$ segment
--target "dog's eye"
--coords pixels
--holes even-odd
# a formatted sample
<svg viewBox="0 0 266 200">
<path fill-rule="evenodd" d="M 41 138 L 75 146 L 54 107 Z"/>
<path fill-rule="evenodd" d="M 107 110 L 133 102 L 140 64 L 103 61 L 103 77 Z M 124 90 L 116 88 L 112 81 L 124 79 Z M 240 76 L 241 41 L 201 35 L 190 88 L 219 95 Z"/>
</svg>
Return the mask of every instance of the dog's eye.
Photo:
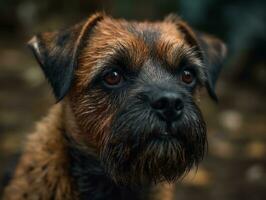
<svg viewBox="0 0 266 200">
<path fill-rule="evenodd" d="M 189 84 L 193 83 L 195 79 L 194 74 L 189 70 L 183 70 L 182 75 L 181 73 L 181 78 L 184 83 Z"/>
<path fill-rule="evenodd" d="M 115 86 L 121 83 L 123 79 L 123 76 L 117 71 L 110 71 L 106 73 L 103 77 L 104 82 L 108 85 L 113 86 Z"/>
</svg>

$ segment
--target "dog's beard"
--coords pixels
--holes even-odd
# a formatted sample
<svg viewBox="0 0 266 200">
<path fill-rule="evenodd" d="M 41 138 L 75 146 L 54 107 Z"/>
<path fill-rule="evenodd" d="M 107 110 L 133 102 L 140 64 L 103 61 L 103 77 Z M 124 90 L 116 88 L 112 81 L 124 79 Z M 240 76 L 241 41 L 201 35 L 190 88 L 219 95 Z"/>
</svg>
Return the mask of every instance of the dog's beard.
<svg viewBox="0 0 266 200">
<path fill-rule="evenodd" d="M 144 105 L 133 103 L 124 107 L 114 120 L 111 128 L 111 132 L 105 142 L 101 151 L 101 160 L 106 171 L 115 182 L 121 185 L 132 185 L 156 183 L 163 181 L 173 182 L 188 172 L 193 166 L 197 166 L 204 156 L 206 140 L 206 131 L 205 124 L 200 111 L 194 103 L 190 102 L 186 107 L 182 119 L 173 124 L 171 136 L 166 134 L 167 130 L 167 126 L 150 111 L 146 109 Z"/>
</svg>

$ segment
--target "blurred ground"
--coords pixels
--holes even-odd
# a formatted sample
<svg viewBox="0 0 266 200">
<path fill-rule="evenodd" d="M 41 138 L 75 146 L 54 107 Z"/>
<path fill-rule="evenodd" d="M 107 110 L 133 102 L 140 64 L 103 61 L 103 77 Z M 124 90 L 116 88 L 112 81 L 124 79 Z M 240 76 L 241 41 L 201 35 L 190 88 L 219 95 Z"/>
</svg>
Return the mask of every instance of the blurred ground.
<svg viewBox="0 0 266 200">
<path fill-rule="evenodd" d="M 217 86 L 217 91 L 219 98 L 219 104 L 215 104 L 207 96 L 201 99 L 201 104 L 208 126 L 209 152 L 204 161 L 196 172 L 192 172 L 182 181 L 178 184 L 176 191 L 180 200 L 238 200 L 262 200 L 266 199 L 266 105 L 265 84 L 266 80 L 265 47 L 265 37 L 261 41 L 259 36 L 250 46 L 243 51 L 233 49 L 229 55 L 230 59 L 226 64 L 220 80 Z M 64 23 L 61 15 L 56 15 L 53 20 L 43 20 L 43 26 L 35 25 L 33 30 L 25 28 L 28 24 L 21 27 L 16 25 L 10 28 L 0 29 L 0 146 L 0 181 L 7 170 L 11 170 L 12 159 L 22 150 L 26 135 L 34 129 L 34 123 L 43 117 L 54 102 L 51 92 L 44 78 L 40 69 L 28 49 L 24 46 L 25 42 L 35 30 L 43 30 L 47 28 L 60 27 Z M 236 41 L 227 35 L 227 42 Z M 223 29 L 216 32 L 223 37 Z M 195 26 L 205 26 L 194 21 Z M 129 15 L 134 18 L 134 9 Z M 4 17 L 0 13 L 0 18 L 3 22 Z M 149 17 L 157 14 L 147 13 Z M 206 30 L 211 29 L 212 25 L 207 26 Z M 188 5 L 183 3 L 183 10 Z M 118 9 L 128 9 L 126 6 Z M 19 30 L 25 30 L 20 35 Z M 113 13 L 120 13 L 114 9 Z M 242 49 L 236 45 L 232 47 Z M 168 11 L 165 5 L 164 12 Z M 0 184 L 0 197 L 2 188 Z M 124 11 L 119 14 L 124 16 Z M 53 14 L 48 16 L 53 19 Z M 28 4 L 25 8 L 30 9 Z M 241 10 L 236 7 L 236 11 Z M 193 22 L 193 17 L 189 19 Z M 93 1 L 94 5 L 98 5 Z"/>
</svg>

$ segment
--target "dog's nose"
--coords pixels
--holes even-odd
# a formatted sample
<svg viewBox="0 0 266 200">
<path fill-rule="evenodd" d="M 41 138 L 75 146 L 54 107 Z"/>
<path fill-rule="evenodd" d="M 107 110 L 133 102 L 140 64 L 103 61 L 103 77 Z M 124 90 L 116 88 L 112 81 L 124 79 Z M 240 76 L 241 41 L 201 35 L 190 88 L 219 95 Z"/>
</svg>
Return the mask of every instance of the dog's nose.
<svg viewBox="0 0 266 200">
<path fill-rule="evenodd" d="M 161 118 L 167 122 L 171 122 L 176 120 L 182 113 L 183 108 L 184 106 L 183 102 L 181 98 L 177 93 L 171 92 L 160 92 L 156 97 L 151 100 L 151 106 Z"/>
</svg>

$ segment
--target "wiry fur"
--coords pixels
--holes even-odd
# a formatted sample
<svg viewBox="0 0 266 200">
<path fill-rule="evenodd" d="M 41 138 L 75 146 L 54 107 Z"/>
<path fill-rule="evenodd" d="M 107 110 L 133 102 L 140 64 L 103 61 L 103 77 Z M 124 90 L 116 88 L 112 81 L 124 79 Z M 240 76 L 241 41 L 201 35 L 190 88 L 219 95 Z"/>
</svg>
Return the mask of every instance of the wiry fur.
<svg viewBox="0 0 266 200">
<path fill-rule="evenodd" d="M 166 138 L 158 138 L 158 134 L 166 131 L 168 127 L 157 118 L 151 110 L 147 109 L 146 105 L 140 100 L 133 101 L 129 99 L 126 104 L 120 108 L 120 112 L 112 123 L 112 131 L 105 140 L 106 142 L 102 147 L 102 152 L 101 156 L 103 165 L 114 180 L 120 184 L 131 184 L 156 183 L 164 181 L 171 182 L 175 181 L 191 169 L 191 167 L 196 166 L 203 157 L 205 151 L 206 133 L 205 124 L 198 108 L 193 102 L 187 102 L 187 109 L 185 112 L 184 118 L 172 127 L 174 133 L 172 139 Z"/>
<path fill-rule="evenodd" d="M 211 72 L 215 71 L 215 76 L 219 70 L 207 65 L 208 63 L 219 63 L 215 60 L 224 50 L 218 44 L 212 45 L 212 40 L 199 39 L 189 26 L 177 17 L 170 17 L 160 22 L 129 22 L 125 20 L 114 19 L 103 14 L 95 14 L 86 21 L 64 31 L 42 34 L 32 40 L 30 44 L 46 76 L 52 87 L 58 102 L 44 120 L 40 122 L 35 133 L 30 136 L 26 145 L 26 149 L 17 167 L 14 177 L 5 191 L 4 200 L 38 199 L 73 200 L 82 199 L 86 200 L 115 199 L 174 199 L 174 191 L 172 183 L 185 174 L 202 160 L 206 145 L 206 127 L 200 111 L 194 100 L 200 88 L 207 87 L 212 96 L 216 98 L 213 86 L 217 78 L 211 78 Z M 170 124 L 158 118 L 147 103 L 147 99 L 164 91 L 171 91 L 179 94 L 184 102 L 184 112 L 183 117 Z M 103 85 L 101 72 L 115 66 L 124 71 L 127 76 L 127 84 L 119 89 L 110 90 Z M 184 67 L 193 67 L 197 81 L 195 88 L 189 90 L 181 83 L 178 75 Z M 171 136 L 165 138 L 160 135 L 166 131 L 171 132 Z M 168 186 L 159 187 L 161 182 L 169 182 Z M 208 47 L 208 51 L 204 51 L 201 43 Z M 209 58 L 207 64 L 205 58 Z"/>
<path fill-rule="evenodd" d="M 58 104 L 52 108 L 48 116 L 38 123 L 35 133 L 29 136 L 24 153 L 21 158 L 13 178 L 10 184 L 6 189 L 4 199 L 9 200 L 46 199 L 58 199 L 73 200 L 78 199 L 78 194 L 75 189 L 75 187 L 72 183 L 73 179 L 69 176 L 70 160 L 66 154 L 67 148 L 62 132 L 63 129 L 62 124 L 62 105 Z"/>
</svg>

